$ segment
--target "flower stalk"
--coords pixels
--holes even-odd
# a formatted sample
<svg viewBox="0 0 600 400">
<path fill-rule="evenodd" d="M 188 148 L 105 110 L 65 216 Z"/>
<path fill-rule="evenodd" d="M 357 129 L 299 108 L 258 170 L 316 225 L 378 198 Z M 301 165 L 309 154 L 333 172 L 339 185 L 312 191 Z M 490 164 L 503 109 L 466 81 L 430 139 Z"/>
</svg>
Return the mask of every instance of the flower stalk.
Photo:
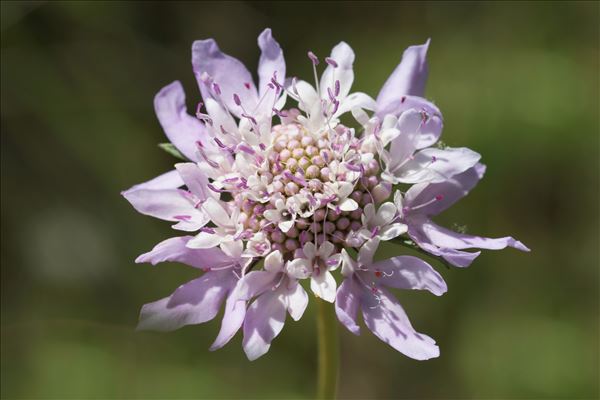
<svg viewBox="0 0 600 400">
<path fill-rule="evenodd" d="M 336 318 L 333 304 L 327 302 L 321 299 L 317 299 L 317 325 L 318 347 L 318 365 L 317 400 L 326 400 L 335 399 L 337 394 L 337 390 L 339 362 L 339 344 Z"/>
</svg>

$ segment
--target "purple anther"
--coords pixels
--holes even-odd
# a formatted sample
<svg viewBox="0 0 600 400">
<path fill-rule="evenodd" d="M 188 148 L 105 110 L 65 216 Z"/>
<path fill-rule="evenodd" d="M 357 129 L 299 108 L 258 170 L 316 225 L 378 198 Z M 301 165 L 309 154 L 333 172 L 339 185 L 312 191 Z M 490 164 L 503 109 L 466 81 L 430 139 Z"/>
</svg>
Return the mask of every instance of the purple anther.
<svg viewBox="0 0 600 400">
<path fill-rule="evenodd" d="M 335 82 L 335 87 L 334 92 L 335 96 L 338 96 L 340 93 L 340 82 L 341 81 L 337 80 Z"/>
<path fill-rule="evenodd" d="M 331 258 L 333 259 L 328 259 L 326 263 L 328 267 L 329 266 L 331 267 L 337 265 L 339 261 L 335 259 Z"/>
<path fill-rule="evenodd" d="M 245 82 L 244 85 L 246 89 L 250 90 L 251 86 L 252 85 L 248 82 Z"/>
<path fill-rule="evenodd" d="M 260 143 L 259 146 L 259 148 L 263 151 L 267 150 L 266 149 L 266 145 L 264 143 Z"/>
<path fill-rule="evenodd" d="M 325 62 L 335 68 L 339 67 L 338 66 L 338 63 L 333 59 L 329 57 L 326 57 L 325 60 Z"/>
<path fill-rule="evenodd" d="M 339 107 L 340 103 L 337 99 L 333 101 L 334 107 L 332 111 L 332 114 L 335 114 L 337 111 Z"/>
<path fill-rule="evenodd" d="M 241 101 L 239 95 L 234 93 L 233 96 L 234 103 L 238 106 L 241 106 Z"/>
<path fill-rule="evenodd" d="M 238 145 L 238 150 L 242 151 L 248 154 L 253 155 L 255 154 L 255 150 L 252 148 L 242 143 Z"/>
<path fill-rule="evenodd" d="M 213 140 L 215 141 L 220 148 L 227 148 L 227 147 L 220 139 L 215 137 Z"/>
<path fill-rule="evenodd" d="M 191 217 L 190 215 L 177 215 L 172 217 L 175 218 L 173 219 L 184 221 L 188 221 L 192 218 Z"/>
<path fill-rule="evenodd" d="M 361 167 L 353 164 L 346 163 L 345 165 L 348 170 L 356 172 L 361 172 Z"/>
<path fill-rule="evenodd" d="M 253 117 L 247 114 L 243 113 L 242 116 L 242 117 L 246 118 L 251 121 L 254 125 L 257 125 L 257 120 Z"/>
<path fill-rule="evenodd" d="M 319 60 L 317 56 L 311 51 L 307 51 L 309 52 L 307 53 L 309 58 L 315 66 L 319 64 Z"/>
<path fill-rule="evenodd" d="M 214 192 L 218 193 L 222 193 L 223 191 L 224 190 L 220 189 L 217 188 L 213 185 L 209 183 L 208 185 L 207 183 L 207 187 Z"/>
<path fill-rule="evenodd" d="M 335 95 L 334 94 L 330 87 L 327 88 L 328 95 L 331 101 L 334 102 L 336 101 Z"/>
<path fill-rule="evenodd" d="M 217 83 L 213 83 L 213 88 L 214 92 L 218 95 L 221 95 L 221 91 L 220 87 Z"/>
<path fill-rule="evenodd" d="M 199 229 L 201 230 L 199 231 L 211 234 L 215 234 L 216 233 L 214 229 L 209 227 L 203 227 Z"/>
<path fill-rule="evenodd" d="M 378 227 L 374 227 L 371 231 L 371 238 L 374 238 L 379 232 L 380 228 Z"/>
</svg>

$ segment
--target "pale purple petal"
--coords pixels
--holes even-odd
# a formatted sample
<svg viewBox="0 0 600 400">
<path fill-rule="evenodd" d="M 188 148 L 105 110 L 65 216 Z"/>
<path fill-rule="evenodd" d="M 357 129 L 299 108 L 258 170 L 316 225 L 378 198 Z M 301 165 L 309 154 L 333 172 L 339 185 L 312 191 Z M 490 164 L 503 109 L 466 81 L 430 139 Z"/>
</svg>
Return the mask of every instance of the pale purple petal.
<svg viewBox="0 0 600 400">
<path fill-rule="evenodd" d="M 246 312 L 246 303 L 243 301 L 237 300 L 230 294 L 226 302 L 224 315 L 222 321 L 220 330 L 217 337 L 211 346 L 209 351 L 214 351 L 226 345 L 235 335 L 242 326 Z"/>
<path fill-rule="evenodd" d="M 339 97 L 343 99 L 348 95 L 354 79 L 353 64 L 355 57 L 353 50 L 346 42 L 341 42 L 333 48 L 330 57 L 332 59 L 336 62 L 337 66 L 328 65 L 322 75 L 320 81 L 320 91 L 322 97 L 327 96 L 327 88 L 334 88 L 336 80 L 340 82 L 340 86 Z"/>
<path fill-rule="evenodd" d="M 391 173 L 402 183 L 416 183 L 429 182 L 436 183 L 446 181 L 450 178 L 467 170 L 477 164 L 481 157 L 481 155 L 467 148 L 448 148 L 444 149 L 428 148 L 418 152 L 408 161 Z"/>
<path fill-rule="evenodd" d="M 409 229 L 409 234 L 411 237 L 420 247 L 433 255 L 441 257 L 452 265 L 461 268 L 468 267 L 481 253 L 480 251 L 470 252 L 460 250 L 438 247 L 426 241 L 422 240 Z"/>
<path fill-rule="evenodd" d="M 354 277 L 349 277 L 344 280 L 338 289 L 336 296 L 335 309 L 338 320 L 351 332 L 357 336 L 360 332 L 360 328 L 357 323 L 356 320 L 359 303 L 360 292 L 358 288 L 355 286 Z"/>
<path fill-rule="evenodd" d="M 408 210 L 408 214 L 412 215 L 417 214 L 421 214 L 429 216 L 438 214 L 451 206 L 470 192 L 484 175 L 485 167 L 483 164 L 477 164 L 476 166 L 460 174 L 454 176 L 450 179 L 444 182 L 436 183 L 425 183 L 412 186 L 407 192 L 404 201 L 404 205 Z M 410 207 L 421 206 L 416 210 L 411 212 Z"/>
<path fill-rule="evenodd" d="M 442 227 L 428 220 L 418 228 L 428 240 L 433 244 L 439 247 L 457 249 L 478 248 L 482 249 L 499 250 L 508 247 L 512 247 L 524 251 L 530 251 L 527 247 L 520 242 L 511 237 L 494 238 L 490 238 L 468 235 L 452 231 Z"/>
<path fill-rule="evenodd" d="M 190 192 L 196 196 L 199 201 L 203 201 L 208 197 L 213 195 L 207 185 L 209 183 L 208 178 L 195 163 L 179 163 L 175 165 L 177 170 Z"/>
<path fill-rule="evenodd" d="M 281 331 L 285 323 L 286 311 L 286 306 L 279 291 L 267 291 L 256 299 L 250 306 L 247 311 L 243 327 L 244 336 L 243 341 L 243 348 L 249 360 L 253 361 L 268 352 L 271 342 Z"/>
<path fill-rule="evenodd" d="M 129 192 L 142 189 L 151 190 L 172 189 L 176 189 L 184 185 L 184 183 L 179 174 L 176 170 L 172 170 L 156 177 L 146 182 L 135 185 L 128 189 L 122 192 L 123 193 Z"/>
<path fill-rule="evenodd" d="M 410 322 L 404 310 L 393 296 L 383 289 L 378 289 L 376 295 L 371 293 L 365 289 L 361 302 L 363 319 L 366 325 L 378 338 L 405 355 L 416 360 L 425 360 L 437 357 L 439 356 L 439 349 L 434 340 L 428 336 L 415 331 Z"/>
<path fill-rule="evenodd" d="M 184 191 L 177 189 L 151 190 L 142 189 L 124 192 L 122 194 L 133 206 L 140 213 L 164 220 L 171 221 L 186 222 L 185 226 L 180 225 L 175 227 L 184 230 L 192 231 L 200 228 L 206 224 L 208 219 L 202 212 L 195 208 L 192 200 L 186 195 Z"/>
<path fill-rule="evenodd" d="M 377 98 L 377 102 L 380 108 L 384 108 L 390 103 L 397 100 L 404 95 L 424 96 L 425 88 L 428 72 L 428 68 L 426 60 L 426 56 L 430 41 L 428 39 L 425 44 L 408 47 L 404 52 L 401 61 L 385 83 L 382 88 Z"/>
<path fill-rule="evenodd" d="M 261 50 L 261 55 L 259 61 L 258 71 L 259 79 L 259 96 L 262 96 L 268 89 L 268 85 L 276 72 L 277 82 L 281 85 L 283 85 L 285 78 L 286 70 L 286 66 L 282 50 L 278 42 L 273 38 L 271 29 L 267 28 L 258 36 L 258 44 Z M 272 105 L 273 97 L 268 104 Z"/>
<path fill-rule="evenodd" d="M 376 106 L 375 101 L 371 97 L 364 93 L 360 92 L 354 92 L 342 100 L 334 116 L 337 117 L 355 108 L 370 110 L 374 110 Z"/>
<path fill-rule="evenodd" d="M 302 316 L 308 304 L 308 296 L 306 292 L 303 288 L 297 281 L 293 280 L 288 280 L 287 286 L 286 303 L 287 309 L 290 315 L 294 321 L 298 321 Z"/>
<path fill-rule="evenodd" d="M 402 96 L 400 99 L 390 103 L 384 108 L 378 108 L 376 114 L 381 118 L 388 114 L 399 116 L 403 113 L 409 110 L 415 110 L 421 114 L 422 120 L 419 129 L 419 134 L 416 138 L 415 145 L 417 149 L 425 148 L 434 144 L 440 137 L 443 127 L 443 120 L 441 112 L 437 106 L 424 98 L 413 96 Z"/>
<path fill-rule="evenodd" d="M 212 267 L 221 267 L 229 263 L 233 264 L 235 260 L 223 253 L 219 248 L 201 249 L 191 249 L 185 246 L 192 236 L 184 236 L 182 237 L 176 237 L 168 239 L 156 245 L 151 251 L 141 255 L 134 261 L 137 263 L 150 263 L 153 265 L 163 262 L 179 262 L 197 268 L 204 269 L 208 269 Z"/>
<path fill-rule="evenodd" d="M 215 233 L 205 232 L 200 232 L 189 241 L 186 246 L 192 249 L 207 249 L 212 248 L 219 245 L 223 242 L 224 238 L 220 235 Z"/>
<path fill-rule="evenodd" d="M 182 85 L 179 81 L 175 81 L 162 89 L 154 98 L 154 106 L 157 117 L 166 135 L 170 141 L 184 156 L 193 161 L 197 161 L 196 152 L 197 146 L 196 142 L 200 141 L 202 142 L 207 141 L 207 131 L 205 126 L 196 118 L 188 115 L 186 108 L 185 97 Z"/>
<path fill-rule="evenodd" d="M 256 296 L 257 296 L 270 289 L 277 283 L 276 281 L 280 275 L 265 271 L 251 271 L 242 277 L 237 284 L 235 292 L 235 297 L 238 299 L 247 301 Z"/>
<path fill-rule="evenodd" d="M 257 103 L 258 98 L 257 91 L 250 73 L 240 61 L 222 52 L 215 41 L 211 39 L 194 41 L 192 48 L 192 61 L 193 69 L 201 91 L 203 98 L 215 97 L 223 102 L 232 113 L 239 117 L 242 113 L 241 108 L 235 104 L 233 98 L 235 94 L 239 97 L 243 106 L 248 110 L 253 110 Z M 221 95 L 215 96 L 211 94 L 211 89 L 203 80 L 203 74 L 207 73 L 220 88 Z"/>
<path fill-rule="evenodd" d="M 213 319 L 217 314 L 223 300 L 235 282 L 235 276 L 229 271 L 207 272 L 201 277 L 182 285 L 170 296 L 156 302 L 143 305 L 137 330 L 148 330 L 169 331 L 177 329 L 183 326 L 202 323 Z"/>
<path fill-rule="evenodd" d="M 314 272 L 311 278 L 311 283 L 310 285 L 311 289 L 316 296 L 328 302 L 334 303 L 336 294 L 336 288 L 337 284 L 332 274 L 328 271 L 322 271 L 317 276 Z"/>
<path fill-rule="evenodd" d="M 441 275 L 436 271 L 426 262 L 416 257 L 410 256 L 399 256 L 374 263 L 370 268 L 369 279 L 389 287 L 403 289 L 426 290 L 439 297 L 447 291 L 447 286 Z"/>
</svg>

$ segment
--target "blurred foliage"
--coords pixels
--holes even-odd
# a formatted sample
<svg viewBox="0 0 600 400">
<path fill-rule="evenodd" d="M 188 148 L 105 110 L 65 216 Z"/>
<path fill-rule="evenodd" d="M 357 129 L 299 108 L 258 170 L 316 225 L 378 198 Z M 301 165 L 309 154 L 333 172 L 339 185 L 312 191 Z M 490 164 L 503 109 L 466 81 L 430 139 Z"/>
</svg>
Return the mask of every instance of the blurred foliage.
<svg viewBox="0 0 600 400">
<path fill-rule="evenodd" d="M 449 292 L 440 299 L 425 293 L 397 293 L 417 329 L 437 339 L 442 352 L 441 358 L 423 363 L 410 360 L 383 344 L 364 329 L 360 338 L 342 331 L 341 398 L 597 398 L 599 369 L 598 317 L 599 313 L 599 175 L 599 7 L 597 2 L 380 3 L 376 2 L 1 2 L 1 398 L 310 398 L 314 391 L 316 345 L 313 304 L 300 323 L 289 322 L 268 355 L 253 363 L 246 361 L 238 338 L 216 353 L 206 351 L 218 331 L 219 321 L 166 334 L 134 332 L 139 306 L 169 294 L 178 285 L 194 276 L 194 272 L 182 265 L 134 265 L 135 256 L 172 234 L 167 224 L 137 214 L 118 192 L 167 170 L 176 160 L 156 146 L 165 139 L 153 114 L 152 96 L 163 86 L 178 78 L 186 87 L 190 108 L 199 98 L 189 60 L 192 40 L 214 36 L 223 50 L 239 58 L 253 70 L 258 58 L 255 36 L 269 25 L 284 49 L 290 75 L 311 77 L 307 49 L 323 57 L 341 39 L 351 44 L 357 54 L 355 89 L 375 95 L 400 58 L 404 47 L 432 38 L 428 95 L 445 113 L 444 142 L 452 146 L 467 146 L 481 152 L 488 167 L 487 177 L 471 195 L 438 220 L 443 223 L 466 225 L 468 232 L 493 236 L 514 235 L 534 250 L 529 255 L 511 250 L 483 253 L 468 271 L 439 269 L 449 284 Z M 406 251 L 387 246 L 387 255 Z"/>
</svg>

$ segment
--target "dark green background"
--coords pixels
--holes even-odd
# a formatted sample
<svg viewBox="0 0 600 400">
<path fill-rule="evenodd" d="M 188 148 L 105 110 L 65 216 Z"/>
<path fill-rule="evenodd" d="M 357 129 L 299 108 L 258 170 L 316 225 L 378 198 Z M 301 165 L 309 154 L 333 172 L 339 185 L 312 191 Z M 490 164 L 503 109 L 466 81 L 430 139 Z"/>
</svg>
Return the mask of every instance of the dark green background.
<svg viewBox="0 0 600 400">
<path fill-rule="evenodd" d="M 167 170 L 175 161 L 155 146 L 165 140 L 153 113 L 152 97 L 164 85 L 179 78 L 184 84 L 190 105 L 200 100 L 189 61 L 192 40 L 214 37 L 225 51 L 243 60 L 253 72 L 258 61 L 257 33 L 270 26 L 284 49 L 289 75 L 311 77 L 307 49 L 323 57 L 340 39 L 348 42 L 356 52 L 354 89 L 375 95 L 408 46 L 432 38 L 429 55 L 430 77 L 426 95 L 440 106 L 445 116 L 444 142 L 452 146 L 467 146 L 481 153 L 489 173 L 473 193 L 438 220 L 448 225 L 465 224 L 468 232 L 494 236 L 513 235 L 533 249 L 530 254 L 510 250 L 485 253 L 467 270 L 441 270 L 450 291 L 440 299 L 424 292 L 397 293 L 417 329 L 434 337 L 441 347 L 441 358 L 423 363 L 408 359 L 379 341 L 365 329 L 359 338 L 342 331 L 341 398 L 597 398 L 599 369 L 599 215 L 598 211 L 599 157 L 599 3 L 359 3 L 279 3 L 1 2 L 1 187 L 2 191 L 1 312 L 1 394 L 3 398 L 311 398 L 315 388 L 315 332 L 313 303 L 299 324 L 289 321 L 268 355 L 250 364 L 242 352 L 239 336 L 224 349 L 211 354 L 207 349 L 218 331 L 217 321 L 168 334 L 134 333 L 139 306 L 164 296 L 195 273 L 182 265 L 134 265 L 134 258 L 173 233 L 168 224 L 137 214 L 118 192 Z M 385 248 L 390 256 L 404 250 Z"/>
</svg>

